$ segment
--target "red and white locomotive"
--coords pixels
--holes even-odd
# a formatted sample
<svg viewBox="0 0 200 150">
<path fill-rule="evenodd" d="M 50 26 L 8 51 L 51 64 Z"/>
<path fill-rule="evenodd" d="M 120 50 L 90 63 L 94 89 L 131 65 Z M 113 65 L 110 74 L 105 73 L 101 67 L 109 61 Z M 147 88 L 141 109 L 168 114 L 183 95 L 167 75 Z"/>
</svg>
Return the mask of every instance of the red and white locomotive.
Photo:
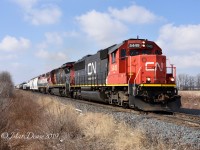
<svg viewBox="0 0 200 150">
<path fill-rule="evenodd" d="M 99 50 L 95 55 L 88 55 L 75 62 L 69 62 L 56 69 L 43 75 L 38 78 L 38 83 L 43 83 L 43 85 L 38 87 L 39 91 L 62 95 L 65 96 L 69 96 L 73 98 L 78 98 L 96 101 L 104 102 L 125 107 L 135 108 L 147 111 L 167 111 L 179 108 L 181 106 L 180 97 L 177 92 L 175 81 L 176 79 L 176 69 L 173 65 L 167 66 L 166 56 L 162 54 L 162 49 L 154 42 L 143 39 L 130 39 L 122 42 L 122 43 L 113 45 L 105 49 Z M 42 82 L 39 82 L 41 78 Z"/>
</svg>

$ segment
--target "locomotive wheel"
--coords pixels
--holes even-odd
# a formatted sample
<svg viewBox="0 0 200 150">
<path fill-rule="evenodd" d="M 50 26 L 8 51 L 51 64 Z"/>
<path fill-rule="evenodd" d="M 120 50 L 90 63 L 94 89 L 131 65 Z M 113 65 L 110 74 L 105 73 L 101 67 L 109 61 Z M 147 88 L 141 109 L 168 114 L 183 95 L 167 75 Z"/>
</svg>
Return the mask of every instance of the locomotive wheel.
<svg viewBox="0 0 200 150">
<path fill-rule="evenodd" d="M 122 106 L 124 109 L 129 108 L 129 104 L 126 102 L 122 102 Z"/>
</svg>

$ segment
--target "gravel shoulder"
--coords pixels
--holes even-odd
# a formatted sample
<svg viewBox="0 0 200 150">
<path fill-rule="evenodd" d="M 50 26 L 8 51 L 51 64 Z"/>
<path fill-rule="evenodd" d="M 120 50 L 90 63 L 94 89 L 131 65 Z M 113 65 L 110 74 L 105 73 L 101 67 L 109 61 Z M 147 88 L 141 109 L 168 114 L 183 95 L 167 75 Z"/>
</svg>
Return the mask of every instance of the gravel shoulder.
<svg viewBox="0 0 200 150">
<path fill-rule="evenodd" d="M 134 128 L 136 128 L 134 127 L 140 128 L 145 131 L 150 140 L 155 141 L 163 141 L 163 143 L 172 145 L 172 147 L 176 147 L 176 149 L 179 149 L 179 147 L 185 146 L 189 148 L 190 149 L 200 149 L 200 129 L 198 128 L 193 128 L 187 127 L 183 125 L 177 125 L 173 123 L 166 122 L 161 120 L 156 120 L 158 119 L 150 117 L 147 115 L 138 113 L 138 112 L 134 113 L 120 112 L 113 109 L 109 109 L 102 107 L 98 107 L 94 105 L 85 103 L 81 103 L 79 102 L 81 101 L 68 98 L 59 97 L 55 97 L 55 99 L 62 103 L 67 105 L 70 104 L 74 106 L 77 109 L 82 111 L 82 113 L 90 112 L 99 113 L 109 114 L 113 115 L 116 120 L 118 121 L 122 121 L 127 124 Z"/>
</svg>

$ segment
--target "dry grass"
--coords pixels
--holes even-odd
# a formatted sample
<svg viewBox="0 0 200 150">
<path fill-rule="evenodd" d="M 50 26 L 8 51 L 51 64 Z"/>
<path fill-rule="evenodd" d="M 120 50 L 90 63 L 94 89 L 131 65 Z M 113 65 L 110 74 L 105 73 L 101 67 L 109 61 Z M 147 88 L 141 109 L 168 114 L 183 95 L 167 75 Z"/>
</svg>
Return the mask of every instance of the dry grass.
<svg viewBox="0 0 200 150">
<path fill-rule="evenodd" d="M 64 105 L 59 103 L 54 99 L 48 98 L 34 97 L 34 95 L 30 93 L 26 93 L 22 91 L 18 91 L 14 95 L 14 97 L 10 99 L 9 103 L 11 104 L 5 111 L 6 117 L 4 121 L 4 128 L 1 133 L 5 132 L 12 133 L 12 132 L 26 135 L 29 132 L 40 135 L 44 135 L 50 133 L 58 134 L 59 136 L 53 139 L 20 139 L 12 138 L 9 140 L 1 140 L 1 149 L 69 149 L 71 150 L 76 149 L 100 149 L 114 149 L 118 150 L 127 149 L 140 149 L 144 148 L 144 141 L 146 141 L 145 135 L 143 131 L 138 129 L 134 130 L 125 124 L 123 123 L 117 123 L 111 115 L 107 115 L 99 113 L 91 113 L 81 114 L 73 107 L 69 105 Z"/>
<path fill-rule="evenodd" d="M 200 109 L 200 91 L 179 91 L 179 93 L 181 96 L 182 107 L 184 108 L 195 109 Z"/>
<path fill-rule="evenodd" d="M 34 133 L 38 132 L 41 128 L 37 125 L 43 119 L 42 116 L 43 111 L 40 110 L 38 104 L 34 102 L 34 99 L 30 97 L 26 94 L 20 92 L 15 94 L 13 94 L 15 95 L 5 102 L 5 103 L 9 103 L 8 107 L 4 110 L 4 121 L 6 121 L 6 123 L 4 127 L 1 131 L 1 133 L 9 133 L 9 136 L 18 134 L 23 135 L 29 132 L 33 132 Z M 19 138 L 11 138 L 8 140 L 4 140 L 9 148 L 22 149 L 20 148 L 25 147 L 30 144 L 30 141 L 21 139 Z"/>
<path fill-rule="evenodd" d="M 80 121 L 81 124 L 80 125 L 82 129 L 82 131 L 87 138 L 97 138 L 97 137 L 102 139 L 106 139 L 113 136 L 114 133 L 117 128 L 115 121 L 111 115 L 104 115 L 100 113 L 87 113 L 80 117 L 81 120 Z"/>
<path fill-rule="evenodd" d="M 145 149 L 156 150 L 173 149 L 174 146 L 167 145 L 158 140 L 149 137 L 145 134 L 145 130 L 140 127 L 135 127 L 134 129 L 122 122 L 118 122 L 110 115 L 99 113 L 89 113 L 81 114 L 73 107 L 69 105 L 64 105 L 57 102 L 53 99 L 49 98 L 33 97 L 33 94 L 18 91 L 15 96 L 10 102 L 11 104 L 6 111 L 7 115 L 6 122 L 3 130 L 1 130 L 1 133 L 6 132 L 10 133 L 13 132 L 22 134 L 26 134 L 28 132 L 32 132 L 37 135 L 44 135 L 50 133 L 58 134 L 59 136 L 53 139 L 15 139 L 5 140 L 1 141 L 1 149 L 35 149 L 33 150 L 42 149 L 67 149 L 74 150 L 78 149 L 91 150 L 95 149 L 96 150 L 108 149 L 121 150 L 138 150 Z"/>
<path fill-rule="evenodd" d="M 100 113 L 92 113 L 88 112 L 83 114 L 78 111 L 71 105 L 64 105 L 58 102 L 55 98 L 51 98 L 43 96 L 36 96 L 29 92 L 19 91 L 19 90 L 13 93 L 12 89 L 13 85 L 11 80 L 7 80 L 9 84 L 1 91 L 7 91 L 4 93 L 9 93 L 8 89 L 12 90 L 10 94 L 1 95 L 0 100 L 0 133 L 9 133 L 8 139 L 0 138 L 0 149 L 4 150 L 8 150 L 12 149 L 16 150 L 20 149 L 29 150 L 47 149 L 60 150 L 68 149 L 71 150 L 77 150 L 81 149 L 88 150 L 100 150 L 104 149 L 109 150 L 136 150 L 145 149 L 156 150 L 173 149 L 174 146 L 167 145 L 155 138 L 145 134 L 145 130 L 140 127 L 133 128 L 122 122 L 117 122 L 112 115 L 108 115 Z M 12 133 L 16 134 L 25 135 L 28 133 L 34 133 L 34 135 L 39 135 L 43 136 L 50 135 L 49 137 L 35 138 L 37 139 L 29 138 L 20 138 L 12 137 Z"/>
<path fill-rule="evenodd" d="M 137 127 L 134 129 L 130 128 L 130 127 L 123 123 L 120 123 L 118 126 L 118 130 L 116 136 L 115 135 L 114 141 L 117 141 L 114 146 L 116 150 L 129 149 L 133 149 L 137 150 L 146 149 L 148 139 L 146 137 L 144 130 L 138 127 Z"/>
</svg>

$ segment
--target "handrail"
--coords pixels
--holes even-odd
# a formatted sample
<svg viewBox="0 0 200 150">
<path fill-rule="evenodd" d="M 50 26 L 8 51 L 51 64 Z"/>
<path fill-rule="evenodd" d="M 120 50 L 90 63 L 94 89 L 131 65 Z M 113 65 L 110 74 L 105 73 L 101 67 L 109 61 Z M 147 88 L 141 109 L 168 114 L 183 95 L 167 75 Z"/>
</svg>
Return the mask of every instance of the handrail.
<svg viewBox="0 0 200 150">
<path fill-rule="evenodd" d="M 134 80 L 134 90 L 135 88 L 135 83 L 140 71 L 142 67 L 143 66 L 141 66 L 138 71 Z M 135 94 L 134 95 L 135 97 Z"/>
<path fill-rule="evenodd" d="M 132 69 L 131 71 L 131 62 L 132 64 L 131 59 L 133 57 L 130 57 L 130 76 L 128 80 L 128 93 L 129 95 L 130 91 L 129 85 L 132 74 L 131 73 Z"/>
</svg>

